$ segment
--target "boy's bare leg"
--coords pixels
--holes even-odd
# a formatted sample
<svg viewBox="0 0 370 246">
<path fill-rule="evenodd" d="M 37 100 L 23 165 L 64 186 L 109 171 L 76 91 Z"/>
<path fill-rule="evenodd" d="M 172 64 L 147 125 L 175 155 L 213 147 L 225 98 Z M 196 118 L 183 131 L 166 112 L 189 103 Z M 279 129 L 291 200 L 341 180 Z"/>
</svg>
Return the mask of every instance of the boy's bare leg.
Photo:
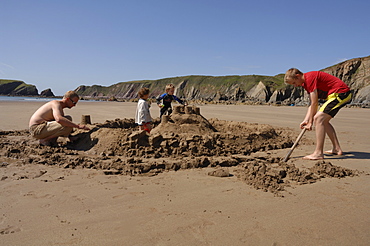
<svg viewBox="0 0 370 246">
<path fill-rule="evenodd" d="M 329 124 L 329 120 L 331 119 L 331 116 L 322 112 L 318 111 L 320 112 L 317 112 L 314 118 L 316 135 L 316 147 L 314 152 L 310 155 L 303 157 L 303 159 L 310 160 L 319 160 L 324 159 L 323 150 L 326 132 L 326 125 Z"/>
<path fill-rule="evenodd" d="M 339 141 L 336 134 L 334 127 L 328 122 L 329 123 L 325 125 L 326 127 L 326 129 L 325 130 L 331 141 L 333 146 L 332 150 L 325 151 L 325 153 L 329 154 L 338 155 L 343 155 L 343 152 L 340 146 Z"/>
</svg>

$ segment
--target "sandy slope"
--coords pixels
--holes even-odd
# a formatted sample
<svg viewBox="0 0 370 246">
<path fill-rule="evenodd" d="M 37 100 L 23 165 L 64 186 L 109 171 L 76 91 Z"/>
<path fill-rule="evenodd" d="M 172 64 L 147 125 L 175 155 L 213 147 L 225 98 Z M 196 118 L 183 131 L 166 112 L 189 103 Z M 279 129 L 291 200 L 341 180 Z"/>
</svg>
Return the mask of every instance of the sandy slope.
<svg viewBox="0 0 370 246">
<path fill-rule="evenodd" d="M 118 175 L 104 175 L 102 171 L 83 169 L 64 169 L 57 167 L 38 165 L 19 165 L 15 164 L 0 168 L 0 245 L 368 245 L 370 241 L 370 180 L 367 174 L 342 179 L 326 178 L 314 184 L 294 186 L 286 191 L 283 198 L 250 187 L 233 176 L 226 178 L 211 177 L 206 174 L 213 168 L 171 171 L 152 177 L 134 177 Z M 333 121 L 346 156 L 327 156 L 327 160 L 335 165 L 370 173 L 370 154 L 369 150 L 370 120 L 368 109 L 352 109 L 344 108 Z M 268 124 L 275 126 L 296 128 L 305 113 L 306 108 L 288 107 L 207 105 L 200 106 L 203 117 Z M 103 122 L 107 119 L 133 118 L 136 103 L 96 102 L 79 102 L 77 108 L 65 111 L 79 121 L 82 114 L 90 114 L 93 122 Z M 42 103 L 34 102 L 0 102 L 0 130 L 25 129 L 32 114 Z M 293 152 L 292 161 L 298 166 L 309 167 L 315 163 L 298 158 L 313 151 L 313 145 L 301 145 Z M 276 156 L 285 156 L 287 149 L 270 151 Z M 313 139 L 314 133 L 309 131 L 304 138 Z M 159 112 L 153 105 L 152 116 L 156 117 Z M 236 168 L 229 168 L 231 174 Z M 257 152 L 256 156 L 266 154 Z M 0 164 L 4 162 L 0 155 Z"/>
</svg>

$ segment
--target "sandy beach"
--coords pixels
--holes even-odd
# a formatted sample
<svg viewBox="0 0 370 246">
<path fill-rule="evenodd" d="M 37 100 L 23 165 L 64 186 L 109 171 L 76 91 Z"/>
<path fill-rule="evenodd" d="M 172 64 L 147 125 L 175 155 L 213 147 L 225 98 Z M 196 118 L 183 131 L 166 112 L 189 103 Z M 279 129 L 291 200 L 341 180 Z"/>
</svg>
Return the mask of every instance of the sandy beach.
<svg viewBox="0 0 370 246">
<path fill-rule="evenodd" d="M 210 167 L 164 171 L 153 176 L 107 175 L 102 170 L 87 168 L 72 168 L 31 163 L 26 165 L 19 160 L 0 155 L 0 245 L 276 245 L 370 245 L 370 141 L 370 124 L 369 109 L 353 108 L 343 108 L 332 121 L 345 154 L 344 156 L 325 156 L 325 161 L 342 168 L 356 171 L 358 175 L 342 178 L 323 178 L 311 184 L 292 185 L 281 192 L 281 196 L 253 188 L 236 176 L 237 166 L 227 168 L 231 175 L 223 178 L 207 175 L 216 168 Z M 204 118 L 238 122 L 265 124 L 278 128 L 289 128 L 297 137 L 300 131 L 298 127 L 306 112 L 305 107 L 286 107 L 231 105 L 198 105 Z M 80 101 L 74 109 L 65 109 L 65 114 L 71 115 L 75 122 L 79 122 L 82 115 L 90 115 L 93 124 L 117 119 L 134 118 L 136 103 L 102 102 Z M 0 102 L 0 131 L 20 131 L 28 128 L 29 117 L 45 102 Z M 314 150 L 314 131 L 305 134 L 300 145 L 294 151 L 289 162 L 300 168 L 311 168 L 317 162 L 300 159 Z M 264 157 L 273 158 L 284 157 L 289 148 L 259 151 L 251 154 L 251 158 Z M 159 109 L 154 104 L 151 109 L 152 118 L 159 116 Z M 26 138 L 21 134 L 10 138 L 18 142 Z M 9 148 L 10 142 L 3 143 L 1 148 Z M 330 140 L 326 139 L 326 148 L 330 150 Z M 5 133 L 0 139 L 7 138 Z"/>
</svg>

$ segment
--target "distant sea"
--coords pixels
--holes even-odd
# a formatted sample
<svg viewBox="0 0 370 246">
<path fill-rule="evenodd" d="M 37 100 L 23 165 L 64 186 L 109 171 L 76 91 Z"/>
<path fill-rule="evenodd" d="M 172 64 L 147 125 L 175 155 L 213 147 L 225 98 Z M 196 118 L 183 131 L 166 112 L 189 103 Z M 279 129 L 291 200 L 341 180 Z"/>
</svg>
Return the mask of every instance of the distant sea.
<svg viewBox="0 0 370 246">
<path fill-rule="evenodd" d="M 0 96 L 0 102 L 3 101 L 49 101 L 57 99 L 58 98 L 54 98 L 36 97 L 31 97 L 13 96 Z"/>
<path fill-rule="evenodd" d="M 62 96 L 58 97 L 51 98 L 43 97 L 32 96 L 28 97 L 24 96 L 0 96 L 0 102 L 5 101 L 42 101 L 47 102 L 53 100 L 60 100 L 63 98 Z M 98 101 L 96 100 L 86 100 L 85 98 L 84 102 L 94 101 Z"/>
</svg>

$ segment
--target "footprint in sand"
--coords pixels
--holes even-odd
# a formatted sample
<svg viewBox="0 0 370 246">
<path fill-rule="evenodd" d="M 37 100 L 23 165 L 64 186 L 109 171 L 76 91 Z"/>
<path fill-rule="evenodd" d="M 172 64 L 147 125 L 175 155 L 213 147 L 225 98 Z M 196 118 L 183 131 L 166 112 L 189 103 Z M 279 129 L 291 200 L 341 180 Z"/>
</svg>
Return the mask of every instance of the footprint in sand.
<svg viewBox="0 0 370 246">
<path fill-rule="evenodd" d="M 22 231 L 21 230 L 20 228 L 13 226 L 7 226 L 6 228 L 2 229 L 0 229 L 0 235 L 10 234 L 18 232 Z"/>
<path fill-rule="evenodd" d="M 129 192 L 129 194 L 136 196 L 141 196 L 145 194 L 144 192 Z"/>
<path fill-rule="evenodd" d="M 36 194 L 36 192 L 32 191 L 31 191 L 27 193 L 22 196 L 27 196 L 32 197 L 36 199 L 46 198 L 50 199 L 56 196 L 51 194 L 47 194 L 39 195 L 41 194 Z"/>
</svg>

